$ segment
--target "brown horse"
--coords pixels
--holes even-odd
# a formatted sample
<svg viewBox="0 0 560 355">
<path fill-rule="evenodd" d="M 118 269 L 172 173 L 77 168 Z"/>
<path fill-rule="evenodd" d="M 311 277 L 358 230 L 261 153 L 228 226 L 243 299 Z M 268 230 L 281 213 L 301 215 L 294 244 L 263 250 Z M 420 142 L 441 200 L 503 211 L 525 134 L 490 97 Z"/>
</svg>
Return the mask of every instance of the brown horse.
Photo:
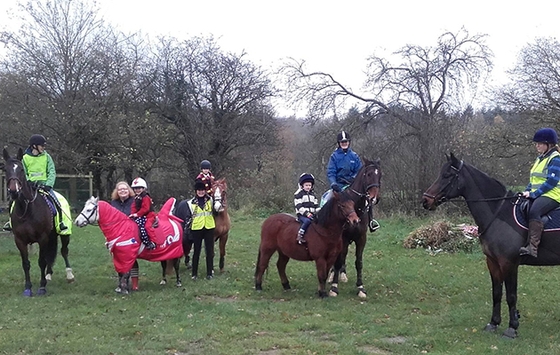
<svg viewBox="0 0 560 355">
<path fill-rule="evenodd" d="M 354 242 L 356 248 L 355 265 L 357 276 L 356 285 L 359 298 L 366 298 L 366 291 L 362 280 L 363 258 L 363 253 L 367 240 L 368 223 L 373 220 L 373 206 L 379 202 L 379 192 L 382 174 L 380 168 L 380 160 L 370 161 L 364 158 L 364 164 L 357 174 L 351 185 L 345 190 L 354 202 L 360 222 L 355 228 L 349 228 L 343 231 L 343 248 L 333 267 L 330 294 L 332 296 L 338 296 L 338 288 L 339 276 L 341 281 L 347 282 L 346 269 L 346 258 L 348 253 L 349 245 Z"/>
<path fill-rule="evenodd" d="M 287 290 L 291 288 L 286 274 L 286 266 L 291 258 L 302 261 L 315 261 L 319 284 L 318 293 L 321 298 L 326 297 L 327 293 L 325 289 L 328 271 L 334 263 L 342 248 L 342 234 L 344 226 L 347 222 L 352 226 L 359 224 L 359 219 L 356 213 L 353 200 L 345 193 L 334 193 L 333 197 L 325 204 L 318 213 L 315 221 L 311 224 L 306 233 L 307 245 L 301 245 L 297 243 L 296 238 L 300 224 L 293 215 L 280 213 L 270 216 L 263 223 L 261 229 L 261 238 L 255 274 L 255 287 L 257 291 L 262 291 L 262 277 L 273 254 L 277 251 L 279 255 L 277 266 L 283 288 Z"/>
<path fill-rule="evenodd" d="M 226 245 L 229 237 L 229 233 L 231 226 L 231 221 L 228 213 L 227 198 L 227 182 L 225 178 L 222 178 L 215 181 L 212 186 L 213 191 L 212 195 L 214 202 L 214 210 L 217 211 L 214 216 L 215 222 L 214 237 L 214 241 L 219 243 L 220 256 L 219 265 L 220 272 L 224 272 L 226 249 Z M 185 237 L 183 247 L 185 254 L 185 265 L 188 265 L 190 259 L 189 254 L 192 247 L 192 242 Z"/>
<path fill-rule="evenodd" d="M 495 332 L 501 322 L 501 307 L 504 285 L 506 293 L 506 299 L 509 310 L 509 322 L 508 327 L 502 335 L 506 338 L 516 338 L 519 324 L 519 313 L 517 309 L 517 301 L 518 271 L 519 265 L 560 265 L 560 232 L 554 225 L 551 229 L 546 225 L 541 241 L 537 258 L 519 255 L 519 249 L 527 243 L 527 228 L 519 224 L 516 220 L 512 203 L 518 199 L 517 195 L 507 189 L 502 183 L 483 172 L 457 158 L 452 153 L 442 167 L 437 179 L 426 191 L 423 195 L 423 207 L 429 210 L 435 210 L 440 204 L 460 196 L 463 197 L 479 229 L 479 238 L 491 278 L 492 286 L 492 313 L 490 321 L 485 327 L 485 331 Z"/>
<path fill-rule="evenodd" d="M 2 153 L 5 161 L 4 169 L 6 176 L 8 191 L 13 202 L 13 207 L 10 213 L 11 224 L 15 242 L 20 254 L 25 277 L 25 287 L 23 295 L 29 297 L 33 295 L 30 277 L 30 266 L 28 246 L 34 243 L 39 244 L 39 265 L 41 272 L 40 285 L 36 295 L 45 295 L 47 282 L 52 274 L 52 267 L 55 261 L 57 252 L 58 235 L 54 226 L 53 215 L 47 202 L 41 193 L 28 182 L 22 163 L 23 152 L 20 148 L 16 158 L 10 156 L 5 148 Z M 70 235 L 61 235 L 61 252 L 66 264 L 67 282 L 73 282 L 74 278 L 68 259 L 68 246 L 70 239 Z"/>
</svg>

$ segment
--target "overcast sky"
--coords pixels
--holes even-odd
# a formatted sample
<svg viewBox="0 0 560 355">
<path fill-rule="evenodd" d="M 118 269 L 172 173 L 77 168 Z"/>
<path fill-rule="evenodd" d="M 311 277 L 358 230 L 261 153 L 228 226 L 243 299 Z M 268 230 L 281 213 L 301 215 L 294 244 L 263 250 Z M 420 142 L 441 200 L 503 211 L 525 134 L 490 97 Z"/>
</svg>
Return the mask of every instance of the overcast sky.
<svg viewBox="0 0 560 355">
<path fill-rule="evenodd" d="M 527 2 L 492 0 L 449 1 L 439 0 L 395 0 L 382 2 L 373 0 L 322 1 L 316 0 L 215 0 L 211 1 L 171 0 L 98 0 L 103 17 L 115 26 L 126 32 L 143 31 L 151 36 L 170 35 L 180 38 L 213 34 L 223 49 L 239 53 L 244 50 L 252 62 L 266 68 L 277 65 L 286 57 L 306 60 L 309 69 L 331 73 L 341 82 L 358 92 L 365 78 L 366 58 L 372 54 L 391 53 L 406 44 L 434 45 L 438 37 L 446 31 L 457 32 L 462 26 L 471 34 L 488 34 L 487 43 L 494 53 L 494 81 L 504 82 L 504 72 L 513 66 L 520 49 L 538 37 L 560 37 L 559 13 L 560 1 L 535 1 Z M 0 0 L 0 27 L 6 18 L 6 10 L 14 7 L 18 0 Z"/>
</svg>

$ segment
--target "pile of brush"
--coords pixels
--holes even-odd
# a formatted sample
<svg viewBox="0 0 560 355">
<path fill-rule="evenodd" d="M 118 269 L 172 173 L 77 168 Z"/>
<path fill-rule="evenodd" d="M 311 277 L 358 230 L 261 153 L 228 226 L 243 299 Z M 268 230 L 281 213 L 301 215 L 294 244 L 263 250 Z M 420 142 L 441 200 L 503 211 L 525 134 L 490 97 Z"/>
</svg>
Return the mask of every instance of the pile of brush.
<svg viewBox="0 0 560 355">
<path fill-rule="evenodd" d="M 477 226 L 462 224 L 455 224 L 445 221 L 439 221 L 429 225 L 422 226 L 411 232 L 403 242 L 403 246 L 408 249 L 419 248 L 423 248 L 428 250 L 433 253 L 438 253 L 443 251 L 452 253 L 462 251 L 470 253 L 477 247 L 478 241 L 478 230 Z"/>
</svg>

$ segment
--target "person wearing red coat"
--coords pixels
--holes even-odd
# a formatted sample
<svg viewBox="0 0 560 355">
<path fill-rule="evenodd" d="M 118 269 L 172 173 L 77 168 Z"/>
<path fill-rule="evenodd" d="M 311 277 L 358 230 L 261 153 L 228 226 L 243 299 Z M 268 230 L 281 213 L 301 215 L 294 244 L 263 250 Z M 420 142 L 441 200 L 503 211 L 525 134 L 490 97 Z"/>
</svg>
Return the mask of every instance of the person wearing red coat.
<svg viewBox="0 0 560 355">
<path fill-rule="evenodd" d="M 152 241 L 151 242 L 149 235 L 153 235 L 154 233 L 153 229 L 156 218 L 156 214 L 153 209 L 153 202 L 150 196 L 146 190 L 147 186 L 145 179 L 139 178 L 134 179 L 131 186 L 136 195 L 132 204 L 130 218 L 133 218 L 138 225 L 140 230 L 140 238 L 147 249 L 152 250 L 158 246 Z"/>
</svg>

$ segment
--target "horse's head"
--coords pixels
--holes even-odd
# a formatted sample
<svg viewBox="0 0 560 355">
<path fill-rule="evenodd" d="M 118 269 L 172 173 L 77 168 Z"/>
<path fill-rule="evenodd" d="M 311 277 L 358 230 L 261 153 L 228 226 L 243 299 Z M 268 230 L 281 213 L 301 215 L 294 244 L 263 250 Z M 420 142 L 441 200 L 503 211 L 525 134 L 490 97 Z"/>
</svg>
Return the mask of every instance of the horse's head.
<svg viewBox="0 0 560 355">
<path fill-rule="evenodd" d="M 98 222 L 99 218 L 98 203 L 98 199 L 92 196 L 87 200 L 83 209 L 80 213 L 75 220 L 75 225 L 79 227 L 83 227 L 89 224 L 93 224 Z"/>
<path fill-rule="evenodd" d="M 353 182 L 350 186 L 350 191 L 364 196 L 373 204 L 377 204 L 379 201 L 379 192 L 382 174 L 380 168 L 380 160 L 370 161 L 364 158 L 364 164 L 357 174 Z"/>
<path fill-rule="evenodd" d="M 3 156 L 5 161 L 4 168 L 6 178 L 7 186 L 8 191 L 11 196 L 12 200 L 17 199 L 21 192 L 26 190 L 28 188 L 28 184 L 22 162 L 23 152 L 21 148 L 18 151 L 17 157 L 11 157 L 5 147 L 3 151 Z"/>
<path fill-rule="evenodd" d="M 337 203 L 339 211 L 346 220 L 347 223 L 352 227 L 356 226 L 360 223 L 360 219 L 357 214 L 355 208 L 355 204 L 352 199 L 348 198 L 346 194 L 342 193 L 333 192 L 333 200 Z"/>
<path fill-rule="evenodd" d="M 431 210 L 435 210 L 437 206 L 450 199 L 461 195 L 461 189 L 459 177 L 464 165 L 463 161 L 458 159 L 452 153 L 447 157 L 447 161 L 443 166 L 438 177 L 434 183 L 423 193 L 422 204 L 425 209 Z"/>
<path fill-rule="evenodd" d="M 213 185 L 214 210 L 219 213 L 224 211 L 226 207 L 227 199 L 227 183 L 224 177 L 223 179 L 216 180 Z"/>
</svg>

